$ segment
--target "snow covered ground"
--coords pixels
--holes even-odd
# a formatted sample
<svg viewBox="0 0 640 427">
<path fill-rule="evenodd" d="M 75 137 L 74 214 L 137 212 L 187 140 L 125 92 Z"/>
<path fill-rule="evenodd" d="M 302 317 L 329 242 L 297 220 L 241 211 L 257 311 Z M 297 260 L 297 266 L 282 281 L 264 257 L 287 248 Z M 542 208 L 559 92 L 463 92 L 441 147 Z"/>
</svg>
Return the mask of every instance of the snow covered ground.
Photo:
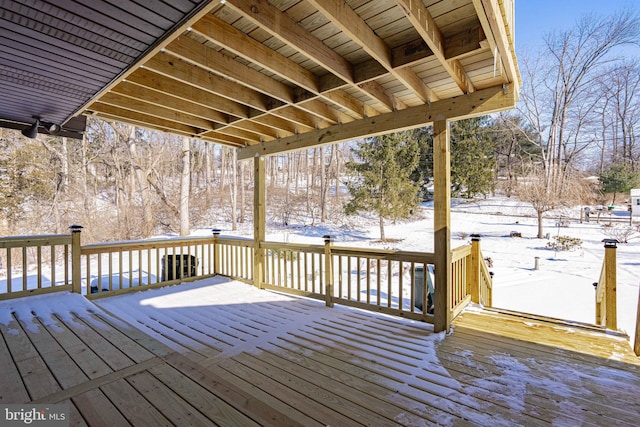
<svg viewBox="0 0 640 427">
<path fill-rule="evenodd" d="M 493 259 L 494 284 L 493 301 L 496 307 L 582 322 L 595 323 L 595 291 L 592 284 L 598 280 L 604 257 L 603 239 L 609 238 L 603 225 L 609 222 L 609 214 L 603 214 L 598 225 L 593 214 L 589 223 L 579 221 L 580 208 L 555 212 L 546 216 L 544 223 L 544 233 L 550 235 L 548 239 L 537 239 L 537 224 L 534 211 L 530 206 L 515 199 L 497 196 L 493 198 L 468 201 L 455 199 L 451 219 L 452 246 L 457 247 L 469 243 L 471 233 L 481 234 L 481 246 L 484 256 Z M 342 225 L 267 227 L 267 239 L 273 241 L 322 244 L 324 233 L 334 236 L 336 245 L 347 246 L 355 245 L 431 252 L 433 248 L 433 204 L 425 203 L 415 219 L 386 225 L 386 237 L 401 240 L 395 243 L 379 243 L 378 219 L 362 217 L 346 218 Z M 618 306 L 618 327 L 634 335 L 640 278 L 640 232 L 626 244 L 620 243 L 617 250 Z M 557 235 L 575 237 L 582 239 L 582 248 L 574 251 L 557 252 L 545 246 Z M 228 232 L 224 224 L 218 224 L 225 236 L 238 235 L 247 236 L 251 234 L 250 225 L 235 233 Z M 568 227 L 557 227 L 556 222 L 561 216 L 570 218 Z M 512 230 L 521 234 L 522 238 L 510 237 Z M 535 257 L 539 257 L 539 270 L 534 269 Z M 621 226 L 629 223 L 623 219 L 624 212 L 618 222 Z"/>
</svg>

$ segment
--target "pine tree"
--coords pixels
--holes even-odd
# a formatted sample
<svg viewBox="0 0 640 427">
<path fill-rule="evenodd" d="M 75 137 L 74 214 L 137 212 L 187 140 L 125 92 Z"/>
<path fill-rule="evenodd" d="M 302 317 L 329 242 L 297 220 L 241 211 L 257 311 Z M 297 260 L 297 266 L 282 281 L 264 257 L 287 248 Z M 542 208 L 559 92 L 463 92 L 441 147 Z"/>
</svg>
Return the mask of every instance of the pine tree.
<svg viewBox="0 0 640 427">
<path fill-rule="evenodd" d="M 451 124 L 451 177 L 453 194 L 459 195 L 464 194 L 468 199 L 479 193 L 485 195 L 494 189 L 495 180 L 494 179 L 495 161 L 494 157 L 495 145 L 486 131 L 486 117 L 477 117 L 458 121 Z"/>
<path fill-rule="evenodd" d="M 640 182 L 640 173 L 632 170 L 630 166 L 623 164 L 614 164 L 602 172 L 599 177 L 603 193 L 608 194 L 613 192 L 612 204 L 615 204 L 615 198 L 617 193 L 628 193 L 633 188 L 637 186 Z"/>
<path fill-rule="evenodd" d="M 362 211 L 373 211 L 377 213 L 379 218 L 381 240 L 385 242 L 384 219 L 398 219 L 408 217 L 418 204 L 418 186 L 410 177 L 418 165 L 419 153 L 417 141 L 406 133 L 396 133 L 371 138 L 358 142 L 354 152 L 356 160 L 346 163 L 347 169 L 356 179 L 346 184 L 352 198 L 345 207 L 345 213 L 352 214 Z"/>
</svg>

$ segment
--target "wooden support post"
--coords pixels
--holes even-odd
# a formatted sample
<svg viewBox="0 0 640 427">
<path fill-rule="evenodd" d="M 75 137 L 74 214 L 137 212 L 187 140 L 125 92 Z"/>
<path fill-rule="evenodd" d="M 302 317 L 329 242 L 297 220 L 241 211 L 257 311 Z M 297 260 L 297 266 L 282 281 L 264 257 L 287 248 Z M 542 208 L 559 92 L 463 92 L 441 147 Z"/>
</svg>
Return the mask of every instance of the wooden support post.
<svg viewBox="0 0 640 427">
<path fill-rule="evenodd" d="M 470 287 L 469 292 L 471 295 L 471 301 L 479 304 L 481 303 L 480 296 L 480 262 L 484 262 L 480 258 L 480 234 L 471 234 L 471 253 L 470 272 L 469 281 Z"/>
<path fill-rule="evenodd" d="M 254 267 L 253 274 L 254 286 L 262 289 L 263 277 L 262 279 L 263 269 L 263 259 L 262 252 L 260 245 L 265 239 L 265 206 L 266 178 L 264 157 L 256 156 L 254 159 L 254 210 L 253 214 L 254 226 Z"/>
<path fill-rule="evenodd" d="M 333 287 L 334 289 L 333 276 L 332 254 L 331 252 L 332 240 L 330 235 L 324 235 L 323 237 L 325 245 L 325 291 L 326 307 L 333 307 Z"/>
<path fill-rule="evenodd" d="M 605 247 L 605 289 L 606 313 L 605 328 L 613 330 L 617 330 L 617 282 L 616 252 L 618 240 L 614 239 L 604 239 Z"/>
<path fill-rule="evenodd" d="M 81 234 L 82 226 L 73 224 L 75 225 L 68 226 L 72 237 L 71 251 L 72 275 L 71 274 L 72 282 L 72 292 L 75 293 L 81 294 L 81 246 Z"/>
<path fill-rule="evenodd" d="M 451 262 L 450 219 L 450 137 L 449 126 L 444 116 L 433 121 L 434 141 L 433 152 L 434 196 L 434 235 L 435 275 L 434 280 L 435 284 L 434 297 L 434 332 L 446 331 L 448 334 L 451 322 L 452 281 Z"/>
<path fill-rule="evenodd" d="M 638 304 L 636 316 L 637 316 L 636 322 L 636 326 L 634 344 L 634 351 L 637 356 L 640 356 L 640 291 L 639 293 Z"/>
<path fill-rule="evenodd" d="M 218 247 L 218 239 L 222 231 L 218 229 L 211 229 L 214 237 L 213 248 L 213 274 L 216 275 L 220 273 L 220 251 Z"/>
</svg>

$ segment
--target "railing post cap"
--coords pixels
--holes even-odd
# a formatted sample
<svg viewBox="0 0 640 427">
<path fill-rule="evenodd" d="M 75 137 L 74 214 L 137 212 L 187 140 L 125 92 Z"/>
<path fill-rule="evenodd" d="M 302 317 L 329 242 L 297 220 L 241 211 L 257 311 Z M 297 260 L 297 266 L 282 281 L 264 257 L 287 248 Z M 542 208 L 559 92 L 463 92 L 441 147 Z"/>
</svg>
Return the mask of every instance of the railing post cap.
<svg viewBox="0 0 640 427">
<path fill-rule="evenodd" d="M 480 236 L 481 238 L 480 234 L 475 233 L 470 235 L 471 239 L 471 241 L 480 241 Z"/>
<path fill-rule="evenodd" d="M 327 234 L 325 235 L 323 235 L 322 238 L 323 238 L 325 243 L 329 243 L 333 241 L 333 239 L 331 235 Z"/>
<path fill-rule="evenodd" d="M 71 225 L 67 228 L 73 232 L 79 232 L 84 228 L 80 225 L 74 224 L 72 225 Z"/>
<path fill-rule="evenodd" d="M 213 228 L 215 229 L 212 229 L 212 234 L 213 232 L 214 237 L 218 237 L 221 233 L 221 230 L 217 228 Z"/>
<path fill-rule="evenodd" d="M 607 248 L 617 248 L 617 243 L 619 243 L 620 242 L 616 239 L 603 239 L 602 242 L 604 242 L 604 247 Z"/>
</svg>

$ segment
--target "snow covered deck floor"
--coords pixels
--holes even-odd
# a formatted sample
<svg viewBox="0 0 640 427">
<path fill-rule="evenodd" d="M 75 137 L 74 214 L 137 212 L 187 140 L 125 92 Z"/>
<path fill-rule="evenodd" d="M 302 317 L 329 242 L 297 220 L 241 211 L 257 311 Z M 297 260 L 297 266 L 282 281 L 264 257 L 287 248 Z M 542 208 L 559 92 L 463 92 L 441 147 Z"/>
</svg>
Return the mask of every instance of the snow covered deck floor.
<svg viewBox="0 0 640 427">
<path fill-rule="evenodd" d="M 636 358 L 626 362 L 596 356 L 595 346 L 572 352 L 567 344 L 574 337 L 597 334 L 558 326 L 541 326 L 537 320 L 515 320 L 500 313 L 464 312 L 451 335 L 433 334 L 428 325 L 338 307 L 326 308 L 321 303 L 258 290 L 238 282 L 215 279 L 90 302 L 78 295 L 63 293 L 0 302 L 0 363 L 3 369 L 0 385 L 0 403 L 37 402 L 70 402 L 73 425 L 210 425 L 339 426 L 362 425 L 564 425 L 638 425 L 640 418 L 640 366 Z M 539 344 L 522 338 L 549 337 L 550 344 L 558 332 L 565 349 Z M 543 334 L 530 333 L 546 328 Z"/>
</svg>

